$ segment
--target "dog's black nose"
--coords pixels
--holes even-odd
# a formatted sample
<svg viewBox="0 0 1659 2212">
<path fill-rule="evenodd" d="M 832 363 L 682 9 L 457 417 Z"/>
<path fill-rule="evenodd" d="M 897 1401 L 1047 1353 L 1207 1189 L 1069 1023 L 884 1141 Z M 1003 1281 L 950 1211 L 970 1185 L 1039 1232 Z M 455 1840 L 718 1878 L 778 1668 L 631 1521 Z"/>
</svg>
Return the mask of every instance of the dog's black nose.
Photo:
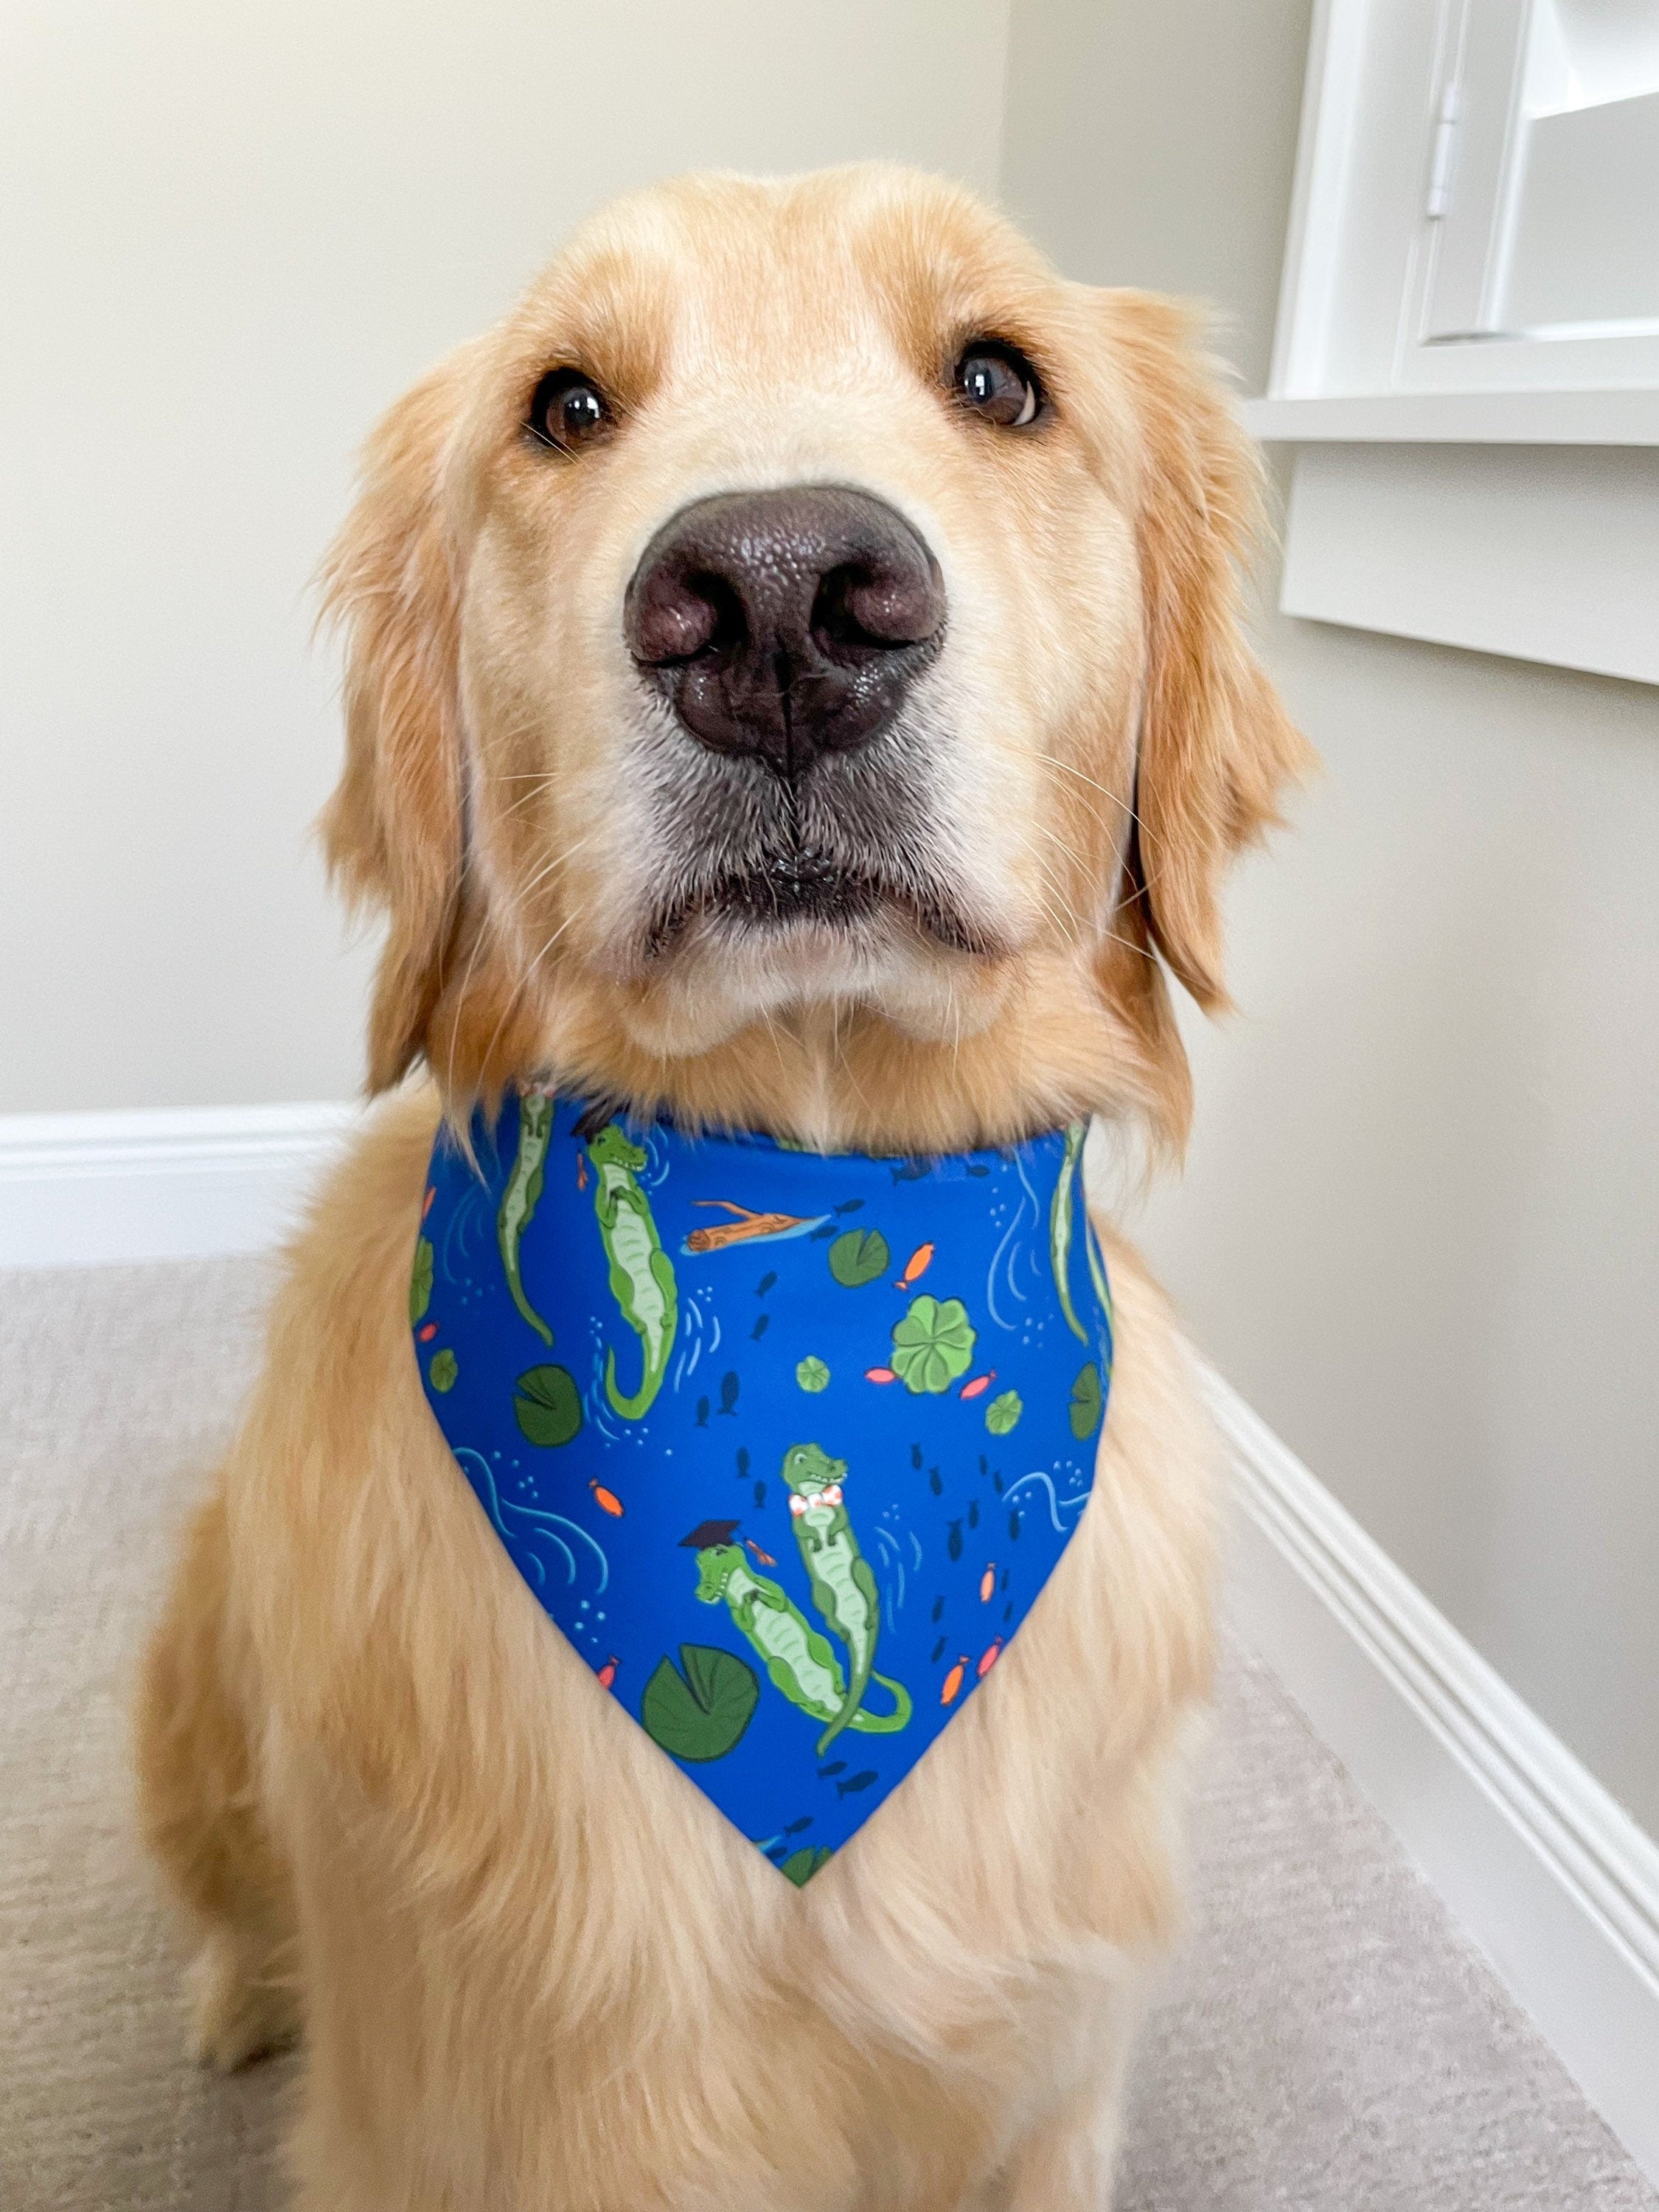
<svg viewBox="0 0 1659 2212">
<path fill-rule="evenodd" d="M 847 487 L 811 486 L 707 497 L 684 508 L 660 530 L 641 559 L 624 598 L 624 631 L 633 658 L 662 689 L 687 731 L 712 750 L 758 756 L 785 775 L 799 773 L 821 754 L 858 747 L 890 721 L 911 679 L 935 657 L 943 638 L 946 604 L 939 570 L 923 539 L 903 517 L 879 499 Z"/>
</svg>

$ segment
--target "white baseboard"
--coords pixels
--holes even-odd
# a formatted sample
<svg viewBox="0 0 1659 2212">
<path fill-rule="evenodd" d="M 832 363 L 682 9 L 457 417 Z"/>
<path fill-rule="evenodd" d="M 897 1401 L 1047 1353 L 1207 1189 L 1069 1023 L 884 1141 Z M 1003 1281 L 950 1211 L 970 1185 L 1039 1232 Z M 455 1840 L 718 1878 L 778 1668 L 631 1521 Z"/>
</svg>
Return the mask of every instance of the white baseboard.
<svg viewBox="0 0 1659 2212">
<path fill-rule="evenodd" d="M 1239 1504 L 1228 1608 L 1245 1639 L 1261 1653 L 1371 1802 L 1643 2170 L 1659 2183 L 1659 1849 L 1225 1382 L 1209 1373 L 1206 1388 L 1235 1465 Z"/>
<path fill-rule="evenodd" d="M 329 1103 L 0 1116 L 0 1266 L 85 1265 L 236 1254 L 266 1249 L 284 1234 L 314 1176 L 362 1111 L 353 1104 Z"/>
</svg>

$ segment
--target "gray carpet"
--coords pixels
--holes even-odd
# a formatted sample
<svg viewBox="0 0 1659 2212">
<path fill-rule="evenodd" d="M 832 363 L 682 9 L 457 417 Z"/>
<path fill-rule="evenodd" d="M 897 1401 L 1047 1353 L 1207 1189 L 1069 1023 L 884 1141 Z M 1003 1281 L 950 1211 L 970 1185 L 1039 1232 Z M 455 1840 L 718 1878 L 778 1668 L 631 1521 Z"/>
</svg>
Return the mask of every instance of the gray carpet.
<svg viewBox="0 0 1659 2212">
<path fill-rule="evenodd" d="M 272 2160 L 290 2068 L 269 2065 L 228 2081 L 204 2078 L 182 2061 L 173 1945 L 129 1838 L 122 1710 L 135 1644 L 150 1608 L 176 1515 L 223 1437 L 252 1364 L 264 1276 L 259 1262 L 242 1261 L 0 1276 L 0 2169 L 4 2212 L 250 2212 L 282 2202 Z M 1229 1654 L 1198 1816 L 1195 1929 L 1142 2049 L 1121 2205 L 1126 2212 L 1659 2212 L 1656 2199 L 1445 1917 L 1267 1673 L 1237 1650 Z"/>
</svg>

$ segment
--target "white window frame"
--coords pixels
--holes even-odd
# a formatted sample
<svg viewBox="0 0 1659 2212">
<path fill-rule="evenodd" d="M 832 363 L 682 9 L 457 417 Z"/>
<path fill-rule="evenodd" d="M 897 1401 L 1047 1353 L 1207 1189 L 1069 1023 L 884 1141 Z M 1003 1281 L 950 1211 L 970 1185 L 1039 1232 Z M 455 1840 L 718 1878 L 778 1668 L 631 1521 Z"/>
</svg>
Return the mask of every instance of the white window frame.
<svg viewBox="0 0 1659 2212">
<path fill-rule="evenodd" d="M 1455 125 L 1442 121 L 1443 103 L 1457 80 L 1448 50 L 1460 12 L 1460 0 L 1320 0 L 1316 11 L 1269 392 L 1247 407 L 1249 426 L 1261 437 L 1659 447 L 1659 335 L 1414 343 L 1438 234 L 1427 210 L 1437 162 L 1455 163 Z"/>
<path fill-rule="evenodd" d="M 1288 613 L 1659 684 L 1659 335 L 1420 342 L 1435 243 L 1427 201 L 1434 185 L 1449 27 L 1461 20 L 1462 0 L 1317 0 L 1270 387 L 1241 411 L 1257 437 L 1296 444 L 1279 605 Z"/>
</svg>

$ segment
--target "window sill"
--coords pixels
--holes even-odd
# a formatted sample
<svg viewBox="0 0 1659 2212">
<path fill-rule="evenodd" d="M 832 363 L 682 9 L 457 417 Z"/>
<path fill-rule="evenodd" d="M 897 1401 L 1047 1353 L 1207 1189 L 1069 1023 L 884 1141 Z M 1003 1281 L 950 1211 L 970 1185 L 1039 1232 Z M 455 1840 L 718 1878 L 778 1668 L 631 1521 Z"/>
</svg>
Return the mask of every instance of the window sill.
<svg viewBox="0 0 1659 2212">
<path fill-rule="evenodd" d="M 1575 391 L 1518 391 L 1472 393 L 1408 392 L 1307 397 L 1270 397 L 1244 401 L 1239 409 L 1245 426 L 1260 441 L 1276 442 L 1659 447 L 1659 389 L 1634 386 Z"/>
</svg>

